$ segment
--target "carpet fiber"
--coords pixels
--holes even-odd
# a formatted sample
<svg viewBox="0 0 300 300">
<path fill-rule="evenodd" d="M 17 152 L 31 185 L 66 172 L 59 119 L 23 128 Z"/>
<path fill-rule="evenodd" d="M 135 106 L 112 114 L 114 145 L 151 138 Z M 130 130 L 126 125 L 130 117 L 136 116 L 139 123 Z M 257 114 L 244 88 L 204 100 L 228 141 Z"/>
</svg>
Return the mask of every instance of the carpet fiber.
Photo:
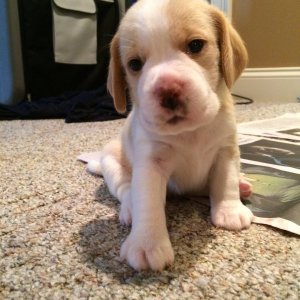
<svg viewBox="0 0 300 300">
<path fill-rule="evenodd" d="M 300 299 L 300 238 L 291 234 L 254 223 L 248 231 L 232 232 L 214 228 L 211 224 L 207 207 L 195 200 L 173 199 L 167 203 L 167 217 L 171 240 L 175 251 L 175 262 L 173 266 L 161 273 L 149 272 L 137 273 L 118 259 L 120 245 L 129 232 L 129 228 L 120 225 L 118 221 L 119 203 L 109 193 L 102 179 L 86 173 L 85 165 L 75 160 L 80 153 L 98 151 L 111 138 L 118 134 L 124 120 L 93 123 L 67 124 L 62 120 L 41 120 L 37 121 L 0 121 L 0 264 L 0 299 L 202 299 Z M 274 117 L 287 112 L 300 112 L 300 103 L 278 105 L 254 104 L 237 107 L 237 118 L 239 122 Z"/>
</svg>

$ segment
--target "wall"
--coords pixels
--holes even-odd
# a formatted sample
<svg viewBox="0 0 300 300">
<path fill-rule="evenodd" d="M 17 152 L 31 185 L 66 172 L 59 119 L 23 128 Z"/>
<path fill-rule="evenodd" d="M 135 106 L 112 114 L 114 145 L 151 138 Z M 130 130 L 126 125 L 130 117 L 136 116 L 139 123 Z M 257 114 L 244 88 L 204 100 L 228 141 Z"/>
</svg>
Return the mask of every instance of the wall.
<svg viewBox="0 0 300 300">
<path fill-rule="evenodd" d="M 248 67 L 253 68 L 295 67 L 300 66 L 300 0 L 232 0 L 232 22 L 244 40 L 248 49 L 250 61 Z"/>
<path fill-rule="evenodd" d="M 18 11 L 17 0 L 0 0 L 0 104 L 14 104 L 24 98 L 25 92 L 23 73 L 23 69 L 20 39 L 19 26 Z"/>
</svg>

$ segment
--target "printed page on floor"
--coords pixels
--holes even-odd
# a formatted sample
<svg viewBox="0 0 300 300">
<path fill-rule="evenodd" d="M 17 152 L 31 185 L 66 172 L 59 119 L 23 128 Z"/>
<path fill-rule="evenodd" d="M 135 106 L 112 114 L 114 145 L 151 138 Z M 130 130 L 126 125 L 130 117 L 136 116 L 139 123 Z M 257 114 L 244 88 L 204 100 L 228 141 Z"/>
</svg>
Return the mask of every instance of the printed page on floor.
<svg viewBox="0 0 300 300">
<path fill-rule="evenodd" d="M 295 233 L 300 235 L 300 113 L 296 114 L 286 114 L 277 118 L 241 124 L 238 127 L 240 148 L 241 152 L 241 168 L 244 175 L 253 185 L 253 193 L 249 198 L 245 200 L 245 204 L 252 210 L 255 216 L 254 222 L 272 226 Z"/>
</svg>

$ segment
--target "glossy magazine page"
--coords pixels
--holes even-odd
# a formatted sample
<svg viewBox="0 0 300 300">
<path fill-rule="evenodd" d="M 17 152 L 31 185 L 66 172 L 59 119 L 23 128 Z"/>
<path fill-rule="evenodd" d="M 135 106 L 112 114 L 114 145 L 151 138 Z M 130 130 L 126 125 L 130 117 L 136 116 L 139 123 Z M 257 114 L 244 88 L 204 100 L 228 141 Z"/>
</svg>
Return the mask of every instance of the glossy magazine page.
<svg viewBox="0 0 300 300">
<path fill-rule="evenodd" d="M 241 166 L 242 171 L 253 186 L 253 193 L 249 198 L 245 200 L 245 204 L 252 210 L 255 216 L 254 222 L 269 225 L 298 234 L 300 235 L 300 113 L 296 114 L 287 114 L 277 118 L 254 122 L 240 124 L 238 130 L 240 134 Z"/>
</svg>

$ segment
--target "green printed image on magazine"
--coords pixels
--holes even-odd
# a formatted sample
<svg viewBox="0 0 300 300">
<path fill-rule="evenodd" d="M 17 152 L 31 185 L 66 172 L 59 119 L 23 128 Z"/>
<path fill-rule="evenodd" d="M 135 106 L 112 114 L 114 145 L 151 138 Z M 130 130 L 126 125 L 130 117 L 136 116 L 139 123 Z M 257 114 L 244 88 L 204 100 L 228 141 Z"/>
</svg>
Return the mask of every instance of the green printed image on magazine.
<svg viewBox="0 0 300 300">
<path fill-rule="evenodd" d="M 270 167 L 242 163 L 241 168 L 247 180 L 250 181 L 253 186 L 253 193 L 247 200 L 245 204 L 249 207 L 256 216 L 268 218 L 276 218 L 278 217 L 289 220 L 299 225 L 300 225 L 300 175 L 275 169 Z"/>
<path fill-rule="evenodd" d="M 300 169 L 300 146 L 296 144 L 292 143 L 288 143 L 271 140 L 265 139 L 261 139 L 251 143 L 242 145 L 240 146 L 241 154 L 242 158 L 245 159 L 258 162 L 293 168 Z"/>
</svg>

